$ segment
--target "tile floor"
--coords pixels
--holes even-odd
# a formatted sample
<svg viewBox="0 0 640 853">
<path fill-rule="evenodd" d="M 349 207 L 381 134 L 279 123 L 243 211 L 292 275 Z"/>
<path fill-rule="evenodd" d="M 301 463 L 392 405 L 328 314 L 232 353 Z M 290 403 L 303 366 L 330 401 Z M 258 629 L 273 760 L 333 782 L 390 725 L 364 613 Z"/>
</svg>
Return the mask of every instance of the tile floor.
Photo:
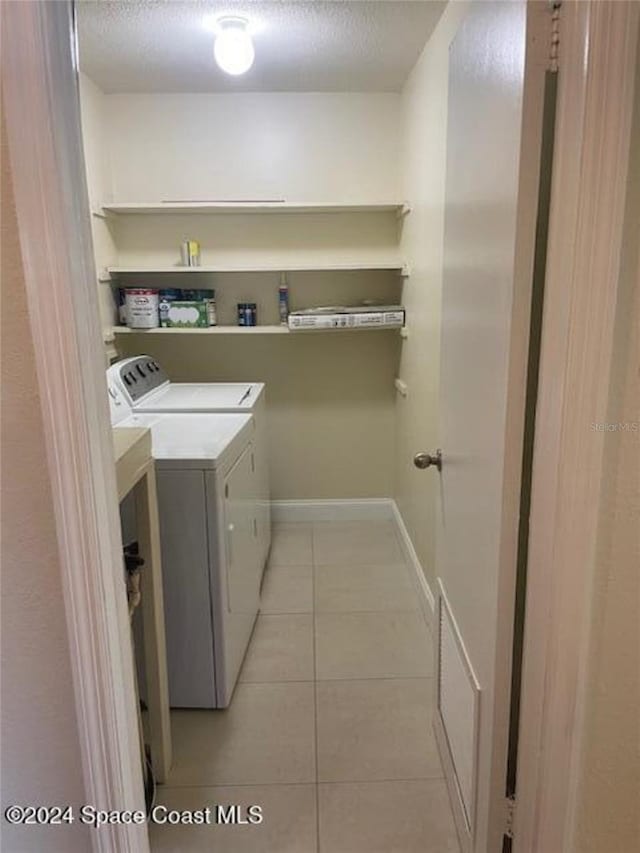
<svg viewBox="0 0 640 853">
<path fill-rule="evenodd" d="M 261 610 L 230 709 L 223 711 L 173 711 L 174 764 L 169 784 L 158 789 L 158 802 L 177 809 L 196 809 L 215 803 L 263 806 L 264 822 L 256 826 L 153 826 L 151 836 L 153 853 L 217 851 L 228 853 L 458 853 L 458 845 L 431 724 L 433 686 L 432 643 L 391 521 L 275 525 L 271 558 L 263 586 Z"/>
</svg>

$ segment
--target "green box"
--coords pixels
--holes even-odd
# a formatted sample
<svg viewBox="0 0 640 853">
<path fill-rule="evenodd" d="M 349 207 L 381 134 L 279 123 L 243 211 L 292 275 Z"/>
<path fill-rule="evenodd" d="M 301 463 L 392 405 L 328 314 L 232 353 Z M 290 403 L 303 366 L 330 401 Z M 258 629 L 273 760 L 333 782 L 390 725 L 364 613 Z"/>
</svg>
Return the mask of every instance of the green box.
<svg viewBox="0 0 640 853">
<path fill-rule="evenodd" d="M 202 301 L 188 300 L 180 301 L 176 300 L 169 303 L 168 310 L 162 324 L 164 327 L 185 328 L 195 328 L 208 327 L 207 308 L 206 302 Z"/>
</svg>

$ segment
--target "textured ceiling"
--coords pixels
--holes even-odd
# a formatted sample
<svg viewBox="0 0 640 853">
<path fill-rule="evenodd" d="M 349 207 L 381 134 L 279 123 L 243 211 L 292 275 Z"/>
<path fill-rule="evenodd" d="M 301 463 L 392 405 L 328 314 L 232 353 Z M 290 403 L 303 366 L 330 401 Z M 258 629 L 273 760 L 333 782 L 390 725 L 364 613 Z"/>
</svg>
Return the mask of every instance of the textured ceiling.
<svg viewBox="0 0 640 853">
<path fill-rule="evenodd" d="M 282 2 L 255 0 L 232 0 L 225 2 L 201 0 L 140 0 L 126 3 L 119 0 L 80 0 L 77 4 L 81 67 L 104 92 L 358 91 L 399 92 L 446 4 L 435 0 L 350 0 Z M 232 78 L 220 71 L 213 60 L 213 34 L 202 25 L 206 15 L 241 14 L 247 17 L 256 31 L 254 38 L 256 57 L 253 68 L 240 78 Z"/>
</svg>

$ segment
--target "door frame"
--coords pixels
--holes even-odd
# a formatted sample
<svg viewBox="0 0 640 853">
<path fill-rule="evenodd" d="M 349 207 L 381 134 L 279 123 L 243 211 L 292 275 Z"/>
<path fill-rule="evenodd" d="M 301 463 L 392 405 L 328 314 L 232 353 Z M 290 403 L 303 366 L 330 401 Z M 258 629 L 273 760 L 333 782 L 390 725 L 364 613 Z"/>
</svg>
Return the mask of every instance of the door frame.
<svg viewBox="0 0 640 853">
<path fill-rule="evenodd" d="M 86 803 L 101 809 L 145 810 L 128 612 L 122 553 L 113 444 L 106 392 L 104 350 L 100 322 L 81 131 L 73 0 L 2 3 L 2 94 L 28 308 L 33 341 L 53 502 Z M 88 828 L 94 852 L 149 853 L 147 825 L 122 823 Z"/>
<path fill-rule="evenodd" d="M 561 9 L 557 118 L 533 465 L 520 722 L 513 853 L 564 853 L 571 850 L 578 782 L 588 636 L 605 436 L 589 425 L 606 419 L 630 143 L 636 55 L 640 7 L 635 2 L 565 2 Z"/>
<path fill-rule="evenodd" d="M 580 739 L 580 713 L 603 446 L 602 435 L 587 427 L 606 408 L 627 168 L 638 11 L 635 3 L 565 1 L 562 11 L 558 113 L 533 481 L 518 783 L 514 853 L 560 853 L 568 848 L 578 775 L 577 750 Z M 104 356 L 98 309 L 93 260 L 81 141 L 75 58 L 69 31 L 72 18 L 72 1 L 57 2 L 3 3 L 3 94 L 26 284 L 54 501 L 76 708 L 87 801 L 111 808 L 143 808 L 126 601 L 120 576 L 121 548 L 109 418 L 104 390 Z M 148 851 L 147 827 L 122 824 L 91 832 L 94 851 Z M 46 368 L 52 363 L 59 369 L 49 377 Z M 47 289 L 47 302 L 41 300 L 43 283 Z"/>
</svg>

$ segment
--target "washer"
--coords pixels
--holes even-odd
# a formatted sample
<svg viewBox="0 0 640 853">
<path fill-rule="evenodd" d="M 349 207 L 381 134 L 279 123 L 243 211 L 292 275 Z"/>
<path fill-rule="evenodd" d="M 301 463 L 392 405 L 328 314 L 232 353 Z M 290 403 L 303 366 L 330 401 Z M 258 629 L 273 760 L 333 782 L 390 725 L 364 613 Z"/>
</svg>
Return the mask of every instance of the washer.
<svg viewBox="0 0 640 853">
<path fill-rule="evenodd" d="M 228 707 L 258 612 L 261 574 L 260 552 L 256 533 L 257 501 L 257 478 L 254 461 L 255 421 L 250 414 L 137 413 L 132 410 L 116 382 L 108 381 L 112 426 L 150 428 L 153 452 L 155 458 L 160 530 L 170 704 L 174 707 L 201 708 L 221 708 Z"/>
<path fill-rule="evenodd" d="M 154 358 L 143 355 L 122 360 L 112 365 L 107 371 L 108 379 L 118 385 L 130 407 L 137 413 L 167 413 L 171 412 L 206 413 L 249 413 L 253 415 L 256 429 L 254 441 L 256 471 L 258 480 L 258 493 L 257 533 L 260 546 L 261 564 L 263 571 L 266 564 L 271 543 L 271 513 L 266 412 L 266 392 L 264 383 L 180 383 L 170 382 L 165 372 Z"/>
</svg>

